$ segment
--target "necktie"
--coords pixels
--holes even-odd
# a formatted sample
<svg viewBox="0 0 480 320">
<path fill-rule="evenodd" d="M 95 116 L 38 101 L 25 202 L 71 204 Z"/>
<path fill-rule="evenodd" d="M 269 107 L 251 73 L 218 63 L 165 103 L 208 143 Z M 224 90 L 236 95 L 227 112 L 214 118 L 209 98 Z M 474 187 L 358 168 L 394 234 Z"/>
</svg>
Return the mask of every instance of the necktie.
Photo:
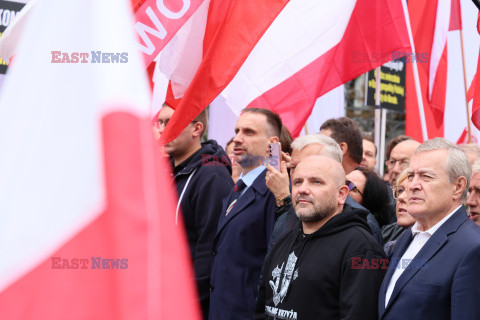
<svg viewBox="0 0 480 320">
<path fill-rule="evenodd" d="M 246 184 L 240 179 L 239 179 L 236 184 L 235 186 L 229 202 L 230 202 L 230 204 L 227 209 L 225 215 L 227 216 L 237 201 L 242 192 L 246 186 Z"/>
</svg>

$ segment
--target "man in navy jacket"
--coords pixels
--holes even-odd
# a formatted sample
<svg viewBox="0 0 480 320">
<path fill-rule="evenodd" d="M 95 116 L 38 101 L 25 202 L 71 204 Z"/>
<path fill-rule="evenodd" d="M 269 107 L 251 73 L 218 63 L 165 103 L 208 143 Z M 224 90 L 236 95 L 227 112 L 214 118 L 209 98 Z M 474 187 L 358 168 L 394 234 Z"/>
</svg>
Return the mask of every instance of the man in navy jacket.
<svg viewBox="0 0 480 320">
<path fill-rule="evenodd" d="M 234 149 L 235 161 L 239 163 L 242 169 L 242 173 L 236 185 L 240 189 L 235 191 L 223 201 L 223 207 L 216 234 L 212 253 L 213 257 L 211 276 L 209 320 L 252 319 L 262 265 L 264 261 L 275 220 L 275 198 L 265 185 L 266 169 L 264 165 L 268 155 L 268 143 L 277 142 L 280 135 L 282 123 L 278 115 L 266 109 L 249 108 L 242 111 L 235 128 Z"/>
<path fill-rule="evenodd" d="M 380 289 L 378 310 L 380 319 L 437 319 L 480 319 L 480 278 L 477 273 L 480 268 L 480 229 L 468 217 L 462 203 L 466 197 L 471 173 L 471 169 L 467 156 L 453 144 L 442 138 L 435 138 L 420 145 L 411 158 L 408 171 L 408 195 L 407 210 L 417 222 L 401 236 L 396 244 L 387 273 Z"/>
</svg>

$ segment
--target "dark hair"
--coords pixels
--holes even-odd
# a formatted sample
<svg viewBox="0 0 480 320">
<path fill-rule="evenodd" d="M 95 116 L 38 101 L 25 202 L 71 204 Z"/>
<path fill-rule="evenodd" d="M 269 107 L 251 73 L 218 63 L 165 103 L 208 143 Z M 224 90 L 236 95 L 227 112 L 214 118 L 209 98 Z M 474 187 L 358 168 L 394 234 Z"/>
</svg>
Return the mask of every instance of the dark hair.
<svg viewBox="0 0 480 320">
<path fill-rule="evenodd" d="M 281 144 L 281 148 L 283 152 L 288 153 L 290 156 L 292 153 L 292 149 L 291 145 L 293 141 L 293 138 L 289 130 L 286 126 L 282 126 L 281 134 L 280 135 L 279 140 Z"/>
<path fill-rule="evenodd" d="M 362 135 L 362 139 L 365 140 L 369 141 L 374 144 L 375 150 L 375 157 L 377 154 L 377 146 L 376 146 L 373 138 L 373 134 L 369 132 L 363 132 Z"/>
<path fill-rule="evenodd" d="M 207 130 L 208 126 L 208 118 L 207 109 L 204 109 L 194 120 L 194 121 L 201 122 L 203 125 L 203 129 L 200 136 L 200 139 L 202 139 L 204 135 Z"/>
<path fill-rule="evenodd" d="M 233 137 L 226 143 L 225 148 L 225 152 L 226 150 L 230 144 L 234 142 L 233 139 L 234 141 L 234 137 Z"/>
<path fill-rule="evenodd" d="M 334 119 L 330 119 L 324 122 L 320 128 L 320 130 L 329 129 L 332 131 L 331 137 L 339 144 L 343 142 L 347 143 L 348 149 L 348 156 L 355 162 L 359 164 L 362 162 L 363 156 L 363 143 L 361 133 L 359 128 L 356 122 L 346 117 L 342 117 Z"/>
<path fill-rule="evenodd" d="M 363 193 L 363 199 L 361 205 L 363 206 L 371 212 L 381 227 L 390 223 L 389 205 L 390 199 L 389 194 L 389 190 L 386 184 L 378 175 L 378 174 L 365 168 L 357 168 L 366 178 L 366 182 L 365 187 Z"/>
<path fill-rule="evenodd" d="M 258 108 L 246 108 L 242 110 L 242 114 L 246 112 L 257 113 L 265 115 L 267 120 L 267 124 L 268 124 L 266 132 L 268 137 L 276 136 L 280 139 L 282 128 L 282 121 L 278 114 L 273 112 L 272 111 L 268 109 Z"/>
<path fill-rule="evenodd" d="M 399 135 L 390 140 L 386 146 L 385 151 L 385 160 L 389 160 L 390 158 L 391 153 L 394 147 L 400 143 L 407 140 L 412 140 L 412 138 L 408 136 L 404 135 Z"/>
</svg>

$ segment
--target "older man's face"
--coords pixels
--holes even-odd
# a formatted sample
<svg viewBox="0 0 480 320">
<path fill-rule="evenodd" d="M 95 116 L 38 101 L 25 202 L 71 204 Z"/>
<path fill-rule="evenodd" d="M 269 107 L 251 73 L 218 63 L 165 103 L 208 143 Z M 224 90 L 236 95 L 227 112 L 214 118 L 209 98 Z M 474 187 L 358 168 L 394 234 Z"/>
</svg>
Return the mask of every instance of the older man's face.
<svg viewBox="0 0 480 320">
<path fill-rule="evenodd" d="M 408 179 L 408 194 L 407 209 L 408 213 L 418 221 L 420 219 L 430 219 L 443 216 L 454 209 L 457 204 L 454 194 L 455 188 L 454 183 L 450 182 L 445 166 L 447 155 L 447 150 L 432 150 L 418 153 L 412 156 L 409 166 Z"/>
<path fill-rule="evenodd" d="M 469 188 L 469 192 L 467 200 L 467 204 L 469 209 L 470 215 L 470 219 L 472 219 L 476 224 L 480 226 L 480 172 L 475 172 L 472 176 Z"/>
</svg>

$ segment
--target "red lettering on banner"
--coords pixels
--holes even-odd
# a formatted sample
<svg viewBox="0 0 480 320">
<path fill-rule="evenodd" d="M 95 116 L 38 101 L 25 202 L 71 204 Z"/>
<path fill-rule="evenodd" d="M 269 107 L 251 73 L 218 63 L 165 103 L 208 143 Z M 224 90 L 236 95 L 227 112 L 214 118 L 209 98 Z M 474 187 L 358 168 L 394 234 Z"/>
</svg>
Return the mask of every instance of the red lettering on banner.
<svg viewBox="0 0 480 320">
<path fill-rule="evenodd" d="M 148 66 L 171 39 L 205 0 L 146 0 L 135 14 L 136 22 L 134 27 L 139 36 L 139 41 L 136 47 L 143 53 L 146 67 Z"/>
</svg>

